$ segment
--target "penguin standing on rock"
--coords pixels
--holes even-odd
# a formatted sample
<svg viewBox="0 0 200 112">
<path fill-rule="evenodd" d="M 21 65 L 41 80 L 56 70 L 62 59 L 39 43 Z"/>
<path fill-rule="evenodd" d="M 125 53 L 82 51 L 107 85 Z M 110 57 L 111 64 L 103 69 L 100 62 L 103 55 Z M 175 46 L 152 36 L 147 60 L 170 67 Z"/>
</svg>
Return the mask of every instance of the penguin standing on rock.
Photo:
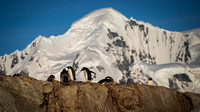
<svg viewBox="0 0 200 112">
<path fill-rule="evenodd" d="M 69 81 L 69 77 L 68 79 L 69 75 L 67 70 L 66 72 L 66 68 L 65 70 L 64 68 L 60 74 L 60 82 L 64 84 L 67 84 Z"/>
<path fill-rule="evenodd" d="M 149 78 L 148 82 L 146 83 L 149 85 L 154 85 L 152 78 Z"/>
<path fill-rule="evenodd" d="M 13 75 L 13 77 L 18 76 L 22 76 L 18 73 L 17 73 Z"/>
<path fill-rule="evenodd" d="M 47 80 L 47 81 L 52 82 L 54 81 L 55 77 L 54 75 L 50 75 Z"/>
<path fill-rule="evenodd" d="M 83 71 L 84 71 L 85 78 L 87 82 L 89 82 L 93 80 L 91 73 L 96 74 L 95 72 L 91 71 L 86 67 L 83 67 L 80 72 Z"/>
<path fill-rule="evenodd" d="M 76 80 L 75 74 L 75 70 L 70 66 L 67 66 L 68 70 L 68 73 L 70 77 L 71 81 Z"/>
</svg>

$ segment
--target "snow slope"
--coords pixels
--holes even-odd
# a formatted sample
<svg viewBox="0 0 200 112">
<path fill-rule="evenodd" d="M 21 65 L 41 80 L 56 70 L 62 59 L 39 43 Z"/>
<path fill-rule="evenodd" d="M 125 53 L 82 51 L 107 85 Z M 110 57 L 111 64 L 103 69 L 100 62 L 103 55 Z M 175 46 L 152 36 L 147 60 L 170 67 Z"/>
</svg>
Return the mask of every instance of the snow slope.
<svg viewBox="0 0 200 112">
<path fill-rule="evenodd" d="M 66 65 L 72 65 L 76 71 L 77 76 L 77 80 L 85 81 L 83 72 L 79 72 L 82 67 L 87 67 L 97 73 L 94 77 L 93 83 L 107 76 L 112 76 L 115 81 L 122 83 L 133 83 L 146 84 L 149 77 L 152 77 L 155 84 L 157 85 L 169 87 L 181 91 L 188 91 L 200 93 L 200 87 L 199 83 L 200 79 L 199 72 L 200 56 L 200 40 L 198 36 L 193 33 L 189 33 L 173 32 L 158 28 L 148 23 L 127 18 L 119 12 L 111 8 L 104 8 L 91 12 L 79 20 L 73 23 L 70 29 L 65 34 L 57 36 L 52 36 L 47 38 L 39 35 L 35 40 L 22 51 L 16 51 L 9 55 L 0 56 L 0 73 L 3 74 L 12 75 L 15 73 L 19 73 L 45 81 L 50 74 L 54 74 L 59 81 L 59 74 Z"/>
</svg>

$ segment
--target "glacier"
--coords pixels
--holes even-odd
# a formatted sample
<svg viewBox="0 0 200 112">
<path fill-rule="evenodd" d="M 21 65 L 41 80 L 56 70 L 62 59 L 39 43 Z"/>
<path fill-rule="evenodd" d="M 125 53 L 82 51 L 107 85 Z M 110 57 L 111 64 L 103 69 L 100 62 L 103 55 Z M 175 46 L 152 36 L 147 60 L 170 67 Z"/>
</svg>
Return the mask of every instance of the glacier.
<svg viewBox="0 0 200 112">
<path fill-rule="evenodd" d="M 6 54 L 0 57 L 0 74 L 12 75 L 16 73 L 19 73 L 23 75 L 28 76 L 41 80 L 46 80 L 50 74 L 55 75 L 56 79 L 60 81 L 60 72 L 68 65 L 72 66 L 76 72 L 77 81 L 85 81 L 83 72 L 79 72 L 82 67 L 87 67 L 98 74 L 92 77 L 94 78 L 92 82 L 97 82 L 107 76 L 111 76 L 117 83 L 126 84 L 132 83 L 137 84 L 146 84 L 150 76 L 153 80 L 155 85 L 159 86 L 163 86 L 184 92 L 188 91 L 191 92 L 200 93 L 200 41 L 199 32 L 194 31 L 182 32 L 174 32 L 159 28 L 154 26 L 149 23 L 146 23 L 142 21 L 138 21 L 132 18 L 129 19 L 119 12 L 111 8 L 104 8 L 102 9 L 96 10 L 90 13 L 73 23 L 70 29 L 65 33 L 61 35 L 48 37 L 39 36 L 22 51 L 16 51 L 8 55 Z"/>
</svg>

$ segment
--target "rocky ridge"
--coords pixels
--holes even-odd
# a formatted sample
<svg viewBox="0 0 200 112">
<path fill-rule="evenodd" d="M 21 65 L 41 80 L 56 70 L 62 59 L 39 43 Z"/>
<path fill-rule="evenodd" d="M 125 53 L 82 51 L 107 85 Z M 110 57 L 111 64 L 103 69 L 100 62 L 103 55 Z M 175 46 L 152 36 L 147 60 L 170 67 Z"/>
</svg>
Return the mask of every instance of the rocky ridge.
<svg viewBox="0 0 200 112">
<path fill-rule="evenodd" d="M 3 112 L 52 112 L 90 112 L 146 112 L 144 111 L 153 112 L 188 112 L 190 111 L 195 112 L 200 110 L 200 95 L 192 93 L 182 93 L 165 87 L 155 86 L 142 85 L 126 84 L 126 85 L 110 83 L 102 84 L 95 83 L 75 82 L 71 82 L 67 85 L 60 85 L 59 81 L 50 82 L 38 80 L 26 76 L 18 77 L 11 77 L 3 75 L 0 75 L 0 111 Z"/>
</svg>

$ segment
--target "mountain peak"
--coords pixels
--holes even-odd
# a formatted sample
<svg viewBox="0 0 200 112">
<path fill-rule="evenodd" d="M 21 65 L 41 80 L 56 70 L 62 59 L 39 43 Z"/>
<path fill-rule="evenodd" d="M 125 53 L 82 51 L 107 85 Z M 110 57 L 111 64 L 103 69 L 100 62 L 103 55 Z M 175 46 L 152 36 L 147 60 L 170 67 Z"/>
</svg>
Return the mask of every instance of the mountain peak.
<svg viewBox="0 0 200 112">
<path fill-rule="evenodd" d="M 127 19 L 125 16 L 116 10 L 115 10 L 112 8 L 101 8 L 103 9 L 99 9 L 89 13 L 83 17 L 72 24 L 72 28 L 73 27 L 80 24 L 91 23 L 89 24 L 94 23 L 98 24 L 100 22 L 105 22 L 105 20 L 110 20 L 110 21 L 114 19 L 114 18 L 117 19 Z"/>
</svg>

